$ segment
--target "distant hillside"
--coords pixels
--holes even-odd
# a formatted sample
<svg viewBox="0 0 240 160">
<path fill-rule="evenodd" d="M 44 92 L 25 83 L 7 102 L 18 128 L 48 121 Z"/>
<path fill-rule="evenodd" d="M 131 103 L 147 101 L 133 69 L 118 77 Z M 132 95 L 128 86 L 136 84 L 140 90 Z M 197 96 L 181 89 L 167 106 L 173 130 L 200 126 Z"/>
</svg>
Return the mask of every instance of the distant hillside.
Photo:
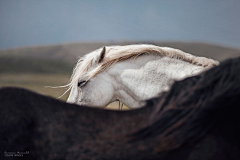
<svg viewBox="0 0 240 160">
<path fill-rule="evenodd" d="M 224 60 L 228 58 L 240 56 L 240 50 L 236 49 L 213 45 L 201 43 L 172 42 L 121 42 L 117 43 L 78 43 L 64 44 L 44 46 L 30 47 L 9 49 L 5 50 L 0 50 L 0 73 L 13 72 L 27 72 L 34 73 L 32 72 L 47 73 L 67 73 L 71 74 L 71 71 L 78 58 L 94 50 L 103 46 L 114 45 L 121 45 L 143 43 L 154 44 L 154 45 L 171 47 L 180 49 L 186 52 L 196 55 L 203 56 L 215 59 L 220 61 Z"/>
<path fill-rule="evenodd" d="M 0 50 L 0 57 L 4 55 L 19 57 L 26 57 L 40 59 L 44 59 L 58 61 L 63 61 L 69 63 L 74 64 L 80 56 L 82 56 L 87 53 L 108 44 L 102 43 L 73 43 L 71 44 L 61 44 L 57 45 L 41 46 L 37 46 L 20 48 L 16 48 L 4 50 Z"/>
<path fill-rule="evenodd" d="M 226 47 L 210 44 L 204 43 L 189 43 L 175 42 L 169 43 L 165 42 L 167 43 L 155 43 L 156 45 L 163 46 L 167 46 L 179 49 L 184 51 L 198 56 L 202 56 L 212 58 L 216 60 L 221 61 L 225 60 L 229 58 L 232 58 L 240 56 L 240 49 L 237 49 Z"/>
<path fill-rule="evenodd" d="M 19 56 L 21 57 L 13 56 L 9 56 L 11 55 L 7 56 L 0 56 L 0 73 L 42 73 L 61 74 L 71 74 L 73 66 L 66 62 L 57 61 L 51 60 L 39 59 L 26 56 L 27 57 Z"/>
</svg>

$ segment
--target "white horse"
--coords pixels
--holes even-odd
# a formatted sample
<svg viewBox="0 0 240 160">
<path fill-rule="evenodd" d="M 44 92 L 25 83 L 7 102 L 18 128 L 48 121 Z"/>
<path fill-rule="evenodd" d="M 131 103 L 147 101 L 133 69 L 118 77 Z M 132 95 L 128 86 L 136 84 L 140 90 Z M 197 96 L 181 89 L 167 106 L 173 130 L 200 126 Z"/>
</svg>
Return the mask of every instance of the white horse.
<svg viewBox="0 0 240 160">
<path fill-rule="evenodd" d="M 85 55 L 84 57 L 80 59 L 75 67 L 69 84 L 67 85 L 71 91 L 69 96 L 66 102 L 82 105 L 93 106 L 102 108 L 115 101 L 120 101 L 126 105 L 131 109 L 141 107 L 144 100 L 157 96 L 160 92 L 168 90 L 174 80 L 179 80 L 194 75 L 219 64 L 217 61 L 203 57 L 198 57 L 184 52 L 180 50 L 166 47 L 158 47 L 158 46 L 142 44 L 142 45 L 110 46 L 101 48 Z"/>
</svg>

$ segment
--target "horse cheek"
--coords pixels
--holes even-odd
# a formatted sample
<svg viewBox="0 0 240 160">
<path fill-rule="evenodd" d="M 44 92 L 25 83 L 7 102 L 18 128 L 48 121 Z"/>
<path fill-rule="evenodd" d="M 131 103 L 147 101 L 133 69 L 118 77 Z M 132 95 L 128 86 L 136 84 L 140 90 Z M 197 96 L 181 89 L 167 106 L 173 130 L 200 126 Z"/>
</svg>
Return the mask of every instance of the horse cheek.
<svg viewBox="0 0 240 160">
<path fill-rule="evenodd" d="M 105 106 L 110 103 L 111 103 L 111 102 L 113 95 L 113 89 L 110 85 L 106 83 L 102 83 L 102 85 L 100 85 L 98 89 L 99 89 L 96 93 L 95 91 L 96 95 L 97 99 L 98 99 L 97 103 L 100 105 Z"/>
</svg>

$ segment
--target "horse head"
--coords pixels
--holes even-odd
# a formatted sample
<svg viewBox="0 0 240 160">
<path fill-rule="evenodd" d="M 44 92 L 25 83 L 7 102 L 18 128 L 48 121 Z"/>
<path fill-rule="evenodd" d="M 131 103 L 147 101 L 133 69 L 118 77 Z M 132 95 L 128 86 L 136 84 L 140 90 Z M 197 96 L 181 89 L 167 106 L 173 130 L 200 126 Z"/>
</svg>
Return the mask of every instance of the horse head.
<svg viewBox="0 0 240 160">
<path fill-rule="evenodd" d="M 113 87 L 111 82 L 111 78 L 105 73 L 93 75 L 91 74 L 94 74 L 95 70 L 102 62 L 105 56 L 106 52 L 106 48 L 104 46 L 102 50 L 102 51 L 95 56 L 92 56 L 92 54 L 88 55 L 84 57 L 84 63 L 82 59 L 76 67 L 73 74 L 72 78 L 71 91 L 69 96 L 67 100 L 67 102 L 71 103 L 75 103 L 80 105 L 84 105 L 98 107 L 104 107 L 114 100 L 113 97 Z M 94 54 L 100 51 L 98 49 Z M 79 77 L 78 79 L 79 75 L 81 75 L 80 78 Z M 86 69 L 86 65 L 88 66 Z M 87 64 L 85 63 L 88 62 Z"/>
</svg>

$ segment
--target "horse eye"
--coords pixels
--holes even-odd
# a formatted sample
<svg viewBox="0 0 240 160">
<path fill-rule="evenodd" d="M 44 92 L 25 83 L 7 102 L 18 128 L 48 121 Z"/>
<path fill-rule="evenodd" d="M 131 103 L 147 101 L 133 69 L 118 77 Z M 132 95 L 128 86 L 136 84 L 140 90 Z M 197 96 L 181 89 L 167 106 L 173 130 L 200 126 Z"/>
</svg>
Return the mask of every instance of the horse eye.
<svg viewBox="0 0 240 160">
<path fill-rule="evenodd" d="M 78 87 L 84 86 L 83 85 L 87 82 L 85 80 L 78 82 Z"/>
</svg>

